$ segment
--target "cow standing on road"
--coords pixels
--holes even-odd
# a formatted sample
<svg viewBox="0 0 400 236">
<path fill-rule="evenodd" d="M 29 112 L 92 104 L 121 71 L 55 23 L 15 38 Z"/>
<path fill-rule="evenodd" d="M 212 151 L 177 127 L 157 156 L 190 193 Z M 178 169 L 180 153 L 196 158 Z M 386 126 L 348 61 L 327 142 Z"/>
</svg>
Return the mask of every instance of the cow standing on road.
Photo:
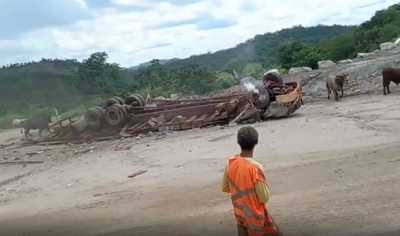
<svg viewBox="0 0 400 236">
<path fill-rule="evenodd" d="M 39 130 L 39 136 L 42 137 L 42 132 L 43 130 L 47 130 L 50 134 L 51 132 L 49 127 L 49 123 L 51 123 L 51 119 L 50 115 L 48 116 L 35 119 L 28 119 L 21 122 L 21 135 L 23 132 L 23 128 L 25 131 L 24 133 L 26 138 L 28 138 L 28 136 L 33 136 L 30 134 L 30 130 Z"/>
<path fill-rule="evenodd" d="M 382 70 L 382 74 L 383 82 L 382 81 L 383 89 L 383 94 L 385 95 L 388 93 L 390 94 L 389 86 L 391 82 L 395 83 L 397 87 L 400 82 L 400 68 L 396 68 L 388 67 L 389 68 L 385 68 Z M 387 93 L 386 92 L 387 89 Z"/>
<path fill-rule="evenodd" d="M 347 74 L 343 73 L 343 74 L 333 76 L 333 75 L 328 76 L 326 80 L 326 84 L 328 95 L 328 99 L 330 99 L 330 95 L 331 91 L 333 91 L 335 98 L 336 101 L 340 100 L 339 99 L 338 91 L 341 91 L 340 99 L 341 98 L 343 97 L 343 87 L 347 80 Z"/>
</svg>

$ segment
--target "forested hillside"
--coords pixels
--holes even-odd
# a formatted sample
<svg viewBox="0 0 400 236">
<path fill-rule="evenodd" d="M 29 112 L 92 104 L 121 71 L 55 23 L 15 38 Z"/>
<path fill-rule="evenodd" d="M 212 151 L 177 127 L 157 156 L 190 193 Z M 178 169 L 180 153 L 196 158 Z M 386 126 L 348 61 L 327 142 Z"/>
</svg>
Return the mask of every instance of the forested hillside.
<svg viewBox="0 0 400 236">
<path fill-rule="evenodd" d="M 130 67 L 129 69 L 133 69 L 134 70 L 139 68 L 146 67 L 151 65 L 151 61 L 147 62 L 145 62 L 135 66 Z M 171 59 L 160 59 L 158 60 L 160 64 L 164 65 L 165 64 L 168 62 L 178 60 L 180 59 L 174 58 Z"/>
<path fill-rule="evenodd" d="M 306 45 L 310 45 L 314 46 L 324 40 L 352 31 L 355 27 L 335 25 L 329 26 L 318 25 L 318 26 L 309 27 L 295 26 L 289 29 L 284 29 L 276 32 L 257 35 L 243 43 L 237 45 L 236 47 L 211 53 L 199 55 L 194 55 L 186 59 L 172 61 L 165 64 L 168 67 L 184 66 L 191 64 L 198 64 L 207 66 L 213 70 L 220 70 L 241 67 L 249 63 L 258 63 L 265 67 L 269 67 L 278 63 L 277 52 L 279 45 L 293 42 L 297 42 Z"/>
<path fill-rule="evenodd" d="M 337 26 L 324 26 L 306 27 L 296 26 L 292 28 L 257 36 L 233 48 L 209 54 L 199 55 L 182 60 L 176 60 L 163 65 L 156 60 L 152 61 L 148 67 L 140 68 L 135 70 L 123 69 L 119 65 L 109 62 L 107 53 L 103 52 L 95 53 L 86 60 L 79 62 L 75 60 L 41 59 L 41 61 L 3 66 L 0 70 L 0 128 L 11 124 L 11 120 L 15 118 L 38 116 L 48 112 L 55 107 L 61 112 L 83 112 L 86 107 L 97 104 L 110 96 L 127 94 L 139 90 L 149 90 L 153 96 L 167 96 L 172 93 L 191 94 L 205 94 L 217 90 L 221 90 L 238 83 L 237 77 L 252 75 L 258 78 L 266 69 L 277 68 L 289 68 L 295 66 L 315 66 L 318 60 L 327 59 L 338 60 L 352 58 L 359 52 L 372 51 L 379 48 L 380 43 L 393 40 L 400 36 L 400 5 L 396 4 L 388 9 L 379 11 L 369 20 L 357 27 Z"/>
<path fill-rule="evenodd" d="M 168 96 L 172 93 L 187 94 L 205 94 L 223 88 L 229 87 L 232 83 L 226 82 L 217 78 L 216 74 L 204 67 L 193 65 L 169 69 L 160 64 L 157 60 L 151 61 L 148 67 L 135 70 L 123 69 L 117 64 L 108 62 L 108 55 L 104 52 L 93 53 L 88 59 L 81 62 L 73 60 L 57 60 L 43 59 L 39 62 L 34 62 L 5 66 L 0 69 L 0 77 L 2 84 L 0 88 L 0 127 L 10 126 L 12 119 L 24 117 L 36 117 L 53 112 L 56 107 L 60 112 L 81 113 L 89 106 L 99 105 L 104 100 L 114 95 L 123 96 L 137 91 L 144 90 L 150 91 L 152 95 L 161 95 Z"/>
<path fill-rule="evenodd" d="M 338 61 L 343 59 L 354 58 L 358 52 L 370 52 L 379 49 L 379 45 L 380 43 L 393 41 L 400 37 L 400 4 L 395 4 L 387 9 L 378 11 L 374 15 L 371 19 L 361 24 L 361 25 L 350 31 L 332 38 L 322 40 L 320 43 L 314 46 L 305 44 L 297 41 L 287 44 L 283 44 L 278 47 L 278 64 L 285 68 L 300 66 L 309 66 L 313 68 L 317 66 L 317 61 L 327 59 Z"/>
</svg>

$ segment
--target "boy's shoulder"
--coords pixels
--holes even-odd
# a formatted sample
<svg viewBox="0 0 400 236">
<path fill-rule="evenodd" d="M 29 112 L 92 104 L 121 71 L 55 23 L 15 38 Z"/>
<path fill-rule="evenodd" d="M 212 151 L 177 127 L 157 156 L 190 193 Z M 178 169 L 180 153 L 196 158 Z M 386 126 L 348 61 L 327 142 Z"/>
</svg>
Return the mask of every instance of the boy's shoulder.
<svg viewBox="0 0 400 236">
<path fill-rule="evenodd" d="M 252 158 L 250 158 L 244 157 L 243 159 L 247 161 L 252 165 L 258 168 L 262 171 L 264 172 L 262 165 L 258 162 Z M 239 155 L 236 155 L 232 156 L 228 159 L 226 163 L 226 167 L 230 166 L 229 165 L 229 161 L 233 158 L 239 157 L 237 156 Z"/>
<path fill-rule="evenodd" d="M 262 171 L 264 171 L 262 165 L 258 162 L 252 158 L 246 158 L 246 160 L 256 167 L 260 169 Z"/>
</svg>

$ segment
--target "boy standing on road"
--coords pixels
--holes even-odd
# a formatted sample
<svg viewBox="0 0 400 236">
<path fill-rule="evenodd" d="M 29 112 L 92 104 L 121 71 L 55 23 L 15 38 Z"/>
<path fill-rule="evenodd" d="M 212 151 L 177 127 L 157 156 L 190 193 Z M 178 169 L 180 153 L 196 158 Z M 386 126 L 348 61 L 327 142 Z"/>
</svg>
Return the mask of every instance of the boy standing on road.
<svg viewBox="0 0 400 236">
<path fill-rule="evenodd" d="M 258 143 L 258 132 L 252 127 L 242 127 L 237 134 L 237 142 L 241 149 L 241 153 L 228 159 L 225 169 L 222 185 L 222 191 L 230 193 L 238 228 L 238 232 L 239 236 L 273 236 L 278 235 L 283 236 L 275 224 L 272 218 L 268 213 L 266 206 L 270 196 L 263 169 L 261 165 L 253 159 L 253 152 L 255 147 Z"/>
</svg>

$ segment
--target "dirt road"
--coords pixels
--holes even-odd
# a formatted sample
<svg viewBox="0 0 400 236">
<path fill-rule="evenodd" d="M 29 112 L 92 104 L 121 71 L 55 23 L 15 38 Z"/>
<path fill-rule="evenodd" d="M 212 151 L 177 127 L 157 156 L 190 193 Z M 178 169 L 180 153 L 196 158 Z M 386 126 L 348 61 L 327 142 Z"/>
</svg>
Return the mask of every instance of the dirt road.
<svg viewBox="0 0 400 236">
<path fill-rule="evenodd" d="M 237 235 L 228 195 L 220 192 L 220 181 L 224 163 L 228 157 L 239 150 L 235 142 L 235 135 L 239 127 L 216 128 L 173 133 L 165 137 L 156 135 L 140 139 L 129 139 L 75 146 L 26 147 L 18 149 L 0 148 L 0 154 L 8 161 L 44 160 L 44 164 L 0 165 L 0 235 L 141 235 L 153 234 L 174 235 L 180 234 L 193 235 Z M 268 205 L 273 216 L 286 235 L 376 235 L 400 232 L 400 197 L 399 173 L 400 159 L 400 104 L 399 95 L 385 96 L 379 95 L 348 98 L 340 102 L 328 102 L 307 104 L 300 110 L 298 115 L 287 119 L 266 122 L 254 125 L 260 133 L 260 142 L 256 151 L 256 159 L 264 165 L 273 197 Z M 139 170 L 148 172 L 131 179 L 126 177 Z"/>
</svg>

